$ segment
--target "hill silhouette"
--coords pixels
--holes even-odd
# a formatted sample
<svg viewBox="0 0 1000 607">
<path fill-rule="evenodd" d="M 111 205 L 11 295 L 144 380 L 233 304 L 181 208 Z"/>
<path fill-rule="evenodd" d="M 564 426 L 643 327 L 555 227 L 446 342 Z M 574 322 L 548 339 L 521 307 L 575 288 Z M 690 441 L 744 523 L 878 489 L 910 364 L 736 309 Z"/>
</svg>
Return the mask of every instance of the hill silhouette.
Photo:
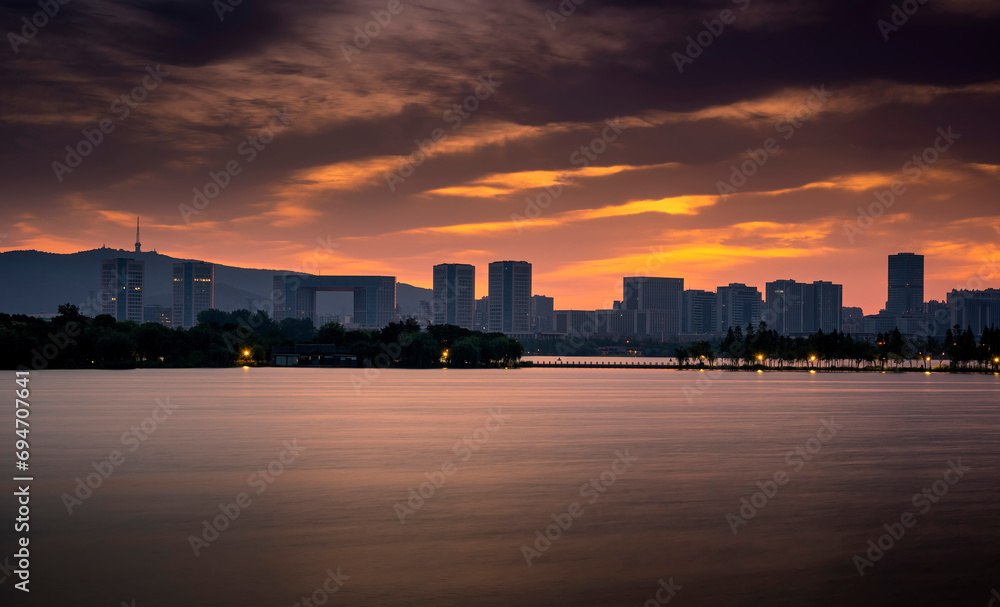
<svg viewBox="0 0 1000 607">
<path fill-rule="evenodd" d="M 145 305 L 170 305 L 172 301 L 172 267 L 175 262 L 201 260 L 178 258 L 154 252 L 140 252 L 103 247 L 70 254 L 60 254 L 31 250 L 0 252 L 0 312 L 11 314 L 55 314 L 59 304 L 72 303 L 84 309 L 92 294 L 99 291 L 100 260 L 118 257 L 134 258 L 145 262 Z M 250 307 L 248 302 L 270 299 L 273 278 L 281 269 L 252 269 L 216 264 L 216 308 L 228 311 Z M 397 305 L 402 316 L 417 315 L 420 300 L 431 300 L 432 290 L 397 282 Z M 325 312 L 321 304 L 318 311 Z M 327 303 L 328 311 L 333 311 Z"/>
</svg>

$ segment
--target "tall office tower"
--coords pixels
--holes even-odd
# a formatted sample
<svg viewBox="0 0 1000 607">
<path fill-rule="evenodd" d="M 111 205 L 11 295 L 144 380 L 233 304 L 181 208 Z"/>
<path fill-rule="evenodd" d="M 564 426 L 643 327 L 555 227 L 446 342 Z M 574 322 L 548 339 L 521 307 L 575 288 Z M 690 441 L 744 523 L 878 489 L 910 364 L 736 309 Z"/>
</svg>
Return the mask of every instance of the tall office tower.
<svg viewBox="0 0 1000 607">
<path fill-rule="evenodd" d="M 739 326 L 745 328 L 748 323 L 756 327 L 762 318 L 762 295 L 756 287 L 750 287 L 741 283 L 731 283 L 727 286 L 721 286 L 717 288 L 718 311 L 719 321 L 719 331 L 724 333 L 731 327 Z"/>
<path fill-rule="evenodd" d="M 139 323 L 143 323 L 144 262 L 126 258 L 118 258 L 109 260 L 102 260 L 100 288 L 101 298 L 101 313 L 114 316 L 118 321 L 131 320 Z"/>
<path fill-rule="evenodd" d="M 796 335 L 809 332 L 807 319 L 807 296 L 812 289 L 805 289 L 809 286 L 790 279 L 784 279 L 766 283 L 765 292 L 766 307 L 763 317 L 769 328 L 774 330 L 783 335 Z"/>
<path fill-rule="evenodd" d="M 541 332 L 552 332 L 554 314 L 554 298 L 541 295 L 533 295 L 531 299 L 531 325 L 532 331 Z"/>
<path fill-rule="evenodd" d="M 821 330 L 826 333 L 834 331 L 841 331 L 843 327 L 842 309 L 843 299 L 843 286 L 826 281 L 816 281 L 809 285 L 810 302 L 809 333 Z"/>
<path fill-rule="evenodd" d="M 911 253 L 899 253 L 888 257 L 888 295 L 886 310 L 890 316 L 922 314 L 924 307 L 924 256 Z"/>
<path fill-rule="evenodd" d="M 201 262 L 182 262 L 173 264 L 173 291 L 172 326 L 188 328 L 198 325 L 198 315 L 203 311 L 214 308 L 214 264 Z"/>
<path fill-rule="evenodd" d="M 622 306 L 625 311 L 635 311 L 635 333 L 641 335 L 655 335 L 676 334 L 680 332 L 681 326 L 680 320 L 683 291 L 683 278 L 647 277 L 623 277 L 623 295 Z"/>
<path fill-rule="evenodd" d="M 489 331 L 510 334 L 530 334 L 531 267 L 530 263 L 522 261 L 497 261 L 489 264 Z"/>
<path fill-rule="evenodd" d="M 468 264 L 440 264 L 433 267 L 433 301 L 434 323 L 454 325 L 471 330 L 475 329 L 475 266 Z"/>
<path fill-rule="evenodd" d="M 718 322 L 718 301 L 715 293 L 703 290 L 684 290 L 683 295 L 682 318 L 682 333 L 691 334 L 711 334 L 717 332 Z"/>
</svg>

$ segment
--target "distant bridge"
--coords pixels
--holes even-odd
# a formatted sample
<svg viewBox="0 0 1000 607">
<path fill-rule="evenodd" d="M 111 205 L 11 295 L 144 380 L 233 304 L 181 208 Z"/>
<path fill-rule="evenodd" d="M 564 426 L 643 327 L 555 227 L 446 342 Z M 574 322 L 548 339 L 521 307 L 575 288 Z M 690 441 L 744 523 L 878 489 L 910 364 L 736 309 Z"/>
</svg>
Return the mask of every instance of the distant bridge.
<svg viewBox="0 0 1000 607">
<path fill-rule="evenodd" d="M 547 361 L 543 362 L 533 361 L 524 361 L 531 362 L 532 367 L 537 367 L 550 368 L 554 367 L 565 368 L 639 368 L 650 369 L 654 368 L 663 369 L 679 369 L 680 365 L 676 364 L 653 361 L 571 361 Z"/>
</svg>

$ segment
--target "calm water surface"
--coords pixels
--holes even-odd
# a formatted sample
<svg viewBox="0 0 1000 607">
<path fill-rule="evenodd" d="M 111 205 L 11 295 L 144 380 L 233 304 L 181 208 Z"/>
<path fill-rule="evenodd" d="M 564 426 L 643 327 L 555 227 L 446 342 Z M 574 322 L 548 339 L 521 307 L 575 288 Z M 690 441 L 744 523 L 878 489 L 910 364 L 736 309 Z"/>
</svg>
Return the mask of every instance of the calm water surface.
<svg viewBox="0 0 1000 607">
<path fill-rule="evenodd" d="M 681 587 L 671 605 L 986 605 L 1000 582 L 1000 377 L 910 374 L 707 373 L 643 369 L 387 370 L 368 380 L 352 369 L 234 369 L 218 370 L 52 371 L 32 373 L 32 605 L 144 606 L 291 606 L 323 586 L 328 570 L 341 571 L 345 582 L 327 605 L 640 606 L 654 598 L 661 578 Z M 918 521 L 861 577 L 852 559 L 909 510 Z M 62 498 L 115 449 L 126 459 L 70 516 Z M 196 557 L 189 540 L 244 491 L 252 502 Z M 735 534 L 726 518 L 778 471 L 789 479 Z M 529 567 L 521 550 L 576 501 L 579 517 Z M 941 479 L 958 458 L 969 470 L 923 513 L 912 496 Z M 174 411 L 142 442 L 122 444 L 122 435 L 151 415 L 159 400 L 169 399 Z M 401 525 L 398 511 L 429 474 L 446 480 Z M 304 448 L 267 484 L 250 475 L 278 459 L 287 440 Z M 635 461 L 598 492 L 580 487 L 602 476 L 625 450 Z M 1 502 L 3 554 L 11 553 L 12 498 Z M 815 440 L 823 419 L 842 427 L 825 444 Z M 490 408 L 508 418 L 490 433 L 482 429 Z M 20 602 L 9 579 L 2 584 L 4 605 Z M 481 441 L 473 453 L 458 442 L 477 433 Z M 12 404 L 0 414 L 4 428 L 13 426 Z M 14 461 L 6 439 L 3 462 Z"/>
</svg>

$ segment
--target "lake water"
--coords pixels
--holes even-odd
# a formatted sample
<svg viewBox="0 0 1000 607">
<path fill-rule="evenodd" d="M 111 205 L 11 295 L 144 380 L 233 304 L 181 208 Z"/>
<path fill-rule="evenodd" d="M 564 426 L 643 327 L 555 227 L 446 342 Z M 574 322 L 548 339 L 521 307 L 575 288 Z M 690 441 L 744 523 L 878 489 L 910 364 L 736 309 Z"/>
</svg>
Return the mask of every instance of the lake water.
<svg viewBox="0 0 1000 607">
<path fill-rule="evenodd" d="M 48 371 L 31 373 L 32 432 L 31 605 L 120 606 L 293 606 L 305 596 L 329 605 L 654 606 L 660 582 L 674 585 L 672 605 L 988 605 L 992 589 L 1000 589 L 1000 377 L 989 375 L 730 373 L 641 369 L 387 370 L 367 378 L 356 369 L 264 369 L 212 370 Z M 78 484 L 116 449 L 124 459 L 88 498 L 66 505 Z M 884 524 L 903 534 L 860 575 L 855 559 L 885 532 Z M 3 555 L 12 552 L 13 499 L 7 490 L 1 503 Z M 3 604 L 25 604 L 8 579 L 2 583 Z M 0 411 L 3 428 L 13 427 L 13 402 Z M 752 516 L 740 519 L 741 497 L 756 503 Z M 204 535 L 205 521 L 218 517 L 222 532 Z M 218 505 L 240 513 L 230 522 Z M 5 438 L 3 460 L 15 461 Z M 933 499 L 913 498 L 926 487 Z M 547 528 L 554 540 L 535 540 Z M 196 557 L 191 536 L 202 538 Z M 134 425 L 146 441 L 127 434 Z"/>
</svg>

